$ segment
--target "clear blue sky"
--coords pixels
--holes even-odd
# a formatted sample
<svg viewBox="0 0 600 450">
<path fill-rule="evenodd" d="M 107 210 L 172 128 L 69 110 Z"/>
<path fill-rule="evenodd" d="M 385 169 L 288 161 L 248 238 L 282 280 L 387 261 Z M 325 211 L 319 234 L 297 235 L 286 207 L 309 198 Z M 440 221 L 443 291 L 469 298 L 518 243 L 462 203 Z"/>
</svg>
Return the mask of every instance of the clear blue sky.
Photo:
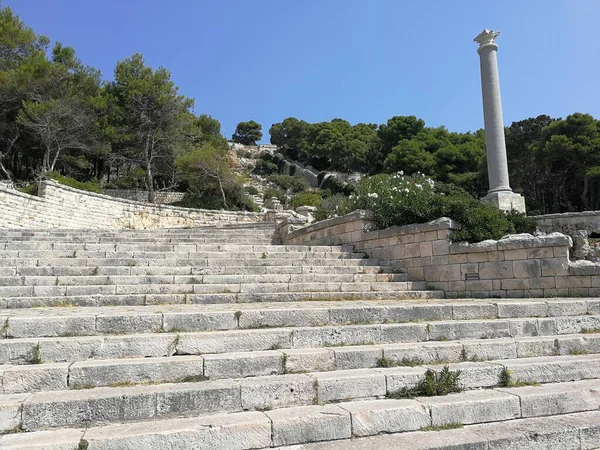
<svg viewBox="0 0 600 450">
<path fill-rule="evenodd" d="M 472 40 L 484 27 L 501 31 L 498 53 L 505 124 L 541 114 L 563 117 L 574 112 L 586 112 L 600 119 L 600 41 L 597 29 L 600 18 L 600 0 L 337 0 L 2 0 L 37 32 L 75 48 L 82 62 L 100 69 L 105 79 L 111 79 L 116 62 L 140 51 L 149 65 L 169 69 L 182 94 L 195 98 L 195 113 L 207 113 L 221 121 L 224 135 L 230 137 L 239 121 L 255 120 L 262 124 L 266 143 L 270 125 L 291 116 L 313 122 L 342 118 L 352 122 L 382 123 L 394 115 L 416 115 L 432 126 L 444 125 L 452 131 L 472 131 L 483 127 L 477 46 Z"/>
</svg>

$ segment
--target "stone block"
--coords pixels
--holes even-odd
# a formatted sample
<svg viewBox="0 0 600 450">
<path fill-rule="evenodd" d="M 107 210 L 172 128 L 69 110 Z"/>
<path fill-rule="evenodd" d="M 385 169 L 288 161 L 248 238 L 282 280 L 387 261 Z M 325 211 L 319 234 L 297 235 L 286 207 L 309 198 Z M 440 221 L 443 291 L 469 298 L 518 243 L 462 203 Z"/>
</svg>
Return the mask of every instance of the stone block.
<svg viewBox="0 0 600 450">
<path fill-rule="evenodd" d="M 340 404 L 340 407 L 349 412 L 352 418 L 353 429 L 352 430 L 353 437 L 357 437 L 370 436 L 383 433 L 397 433 L 409 431 L 418 430 L 423 427 L 429 426 L 431 421 L 427 407 L 417 401 L 411 400 L 379 400 L 375 401 L 349 402 Z"/>
<path fill-rule="evenodd" d="M 424 364 L 430 363 L 447 362 L 457 362 L 461 360 L 462 348 L 461 344 L 453 342 L 430 342 L 417 345 L 413 344 L 382 344 L 381 347 L 383 350 L 383 357 L 401 363 L 403 360 L 411 363 L 416 362 Z"/>
<path fill-rule="evenodd" d="M 480 360 L 493 360 L 512 359 L 517 358 L 517 347 L 515 341 L 511 339 L 496 339 L 492 340 L 477 340 L 463 341 L 464 355 L 467 359 Z"/>
<path fill-rule="evenodd" d="M 554 276 L 568 276 L 568 260 L 564 258 L 549 258 L 547 259 L 541 259 L 541 265 L 542 275 L 543 277 Z"/>
<path fill-rule="evenodd" d="M 471 320 L 467 321 L 438 322 L 429 324 L 429 340 L 449 340 L 481 338 L 486 339 L 493 339 L 510 336 L 509 329 L 509 322 L 506 320 Z"/>
<path fill-rule="evenodd" d="M 381 339 L 381 325 L 349 325 L 347 326 L 327 327 L 305 328 L 297 328 L 293 330 L 293 348 L 320 347 L 329 346 L 352 345 L 370 345 L 379 343 Z"/>
<path fill-rule="evenodd" d="M 515 249 L 511 250 L 504 250 L 504 260 L 513 260 L 511 261 L 518 260 L 525 260 L 528 258 L 528 254 L 527 249 Z"/>
<path fill-rule="evenodd" d="M 268 411 L 264 414 L 272 421 L 272 445 L 281 446 L 313 442 L 330 441 L 350 438 L 352 429 L 350 415 L 347 411 L 335 405 L 327 405 L 323 406 L 306 406 Z"/>
<path fill-rule="evenodd" d="M 177 344 L 177 350 L 183 354 L 191 354 L 218 353 L 237 351 L 246 351 L 267 350 L 273 348 L 290 348 L 292 339 L 291 330 L 282 329 L 266 330 L 255 330 L 221 331 L 187 334 L 189 333 L 180 333 Z M 174 337 L 170 339 L 173 341 Z"/>
<path fill-rule="evenodd" d="M 433 255 L 432 242 L 430 241 L 426 241 L 424 242 L 420 242 L 420 257 L 430 257 Z"/>
<path fill-rule="evenodd" d="M 355 346 L 357 347 L 347 346 L 349 347 L 334 348 L 330 350 L 334 353 L 335 367 L 336 370 L 344 370 L 376 367 L 379 358 L 383 356 L 382 348 L 370 346 Z"/>
<path fill-rule="evenodd" d="M 256 351 L 252 352 L 247 352 L 205 355 L 204 358 L 204 375 L 211 379 L 242 378 L 252 376 L 261 376 L 283 374 L 284 370 L 285 357 L 283 353 L 279 351 Z"/>
<path fill-rule="evenodd" d="M 451 423 L 459 423 L 468 424 L 492 422 L 519 418 L 521 414 L 519 399 L 516 395 L 490 390 L 476 390 L 440 397 L 417 398 L 431 409 L 432 426 L 439 426 Z"/>
<path fill-rule="evenodd" d="M 498 307 L 496 304 L 488 303 L 477 303 L 474 302 L 470 303 L 463 303 L 465 304 L 456 303 L 452 305 L 453 320 L 463 320 L 487 318 L 494 318 L 498 317 Z"/>
<path fill-rule="evenodd" d="M 335 361 L 334 352 L 329 349 L 288 349 L 284 352 L 285 356 L 285 373 L 295 373 L 329 371 L 335 369 Z"/>
<path fill-rule="evenodd" d="M 529 283 L 529 279 L 505 279 L 501 281 L 501 289 L 506 290 L 528 290 L 530 287 Z"/>
<path fill-rule="evenodd" d="M 571 299 L 569 300 L 550 300 L 547 302 L 548 308 L 548 316 L 555 317 L 561 316 L 565 316 L 586 315 L 588 311 L 588 302 L 585 300 L 577 300 Z"/>
<path fill-rule="evenodd" d="M 528 260 L 519 260 L 513 261 L 513 272 L 515 277 L 520 278 L 530 278 L 541 277 L 542 274 L 540 261 L 536 259 L 530 259 Z"/>
<path fill-rule="evenodd" d="M 483 280 L 511 278 L 514 276 L 513 267 L 513 261 L 499 261 L 497 262 L 484 262 L 479 264 L 479 271 L 480 279 Z"/>
<path fill-rule="evenodd" d="M 2 383 L 3 393 L 10 394 L 40 391 L 51 391 L 68 389 L 67 382 L 69 371 L 69 363 L 53 363 L 48 364 L 13 366 L 4 371 L 2 378 Z"/>
<path fill-rule="evenodd" d="M 8 433 L 19 427 L 21 423 L 21 419 L 22 403 L 27 399 L 30 394 L 11 394 L 9 395 L 5 395 L 0 398 L 0 433 Z"/>
<path fill-rule="evenodd" d="M 498 318 L 505 318 L 544 317 L 548 316 L 548 304 L 545 302 L 518 302 L 513 301 L 509 302 L 500 302 L 497 304 L 498 310 Z"/>
<path fill-rule="evenodd" d="M 459 370 L 460 372 L 460 376 L 459 380 L 460 386 L 464 389 L 477 389 L 493 387 L 497 386 L 499 381 L 502 368 L 500 365 L 491 363 L 481 362 L 463 362 L 454 364 L 449 368 L 454 371 Z M 439 373 L 443 369 L 444 365 L 432 365 L 427 367 Z"/>
<path fill-rule="evenodd" d="M 382 324 L 380 327 L 381 333 L 381 337 L 379 342 L 384 343 L 419 342 L 428 340 L 427 324 Z"/>
<path fill-rule="evenodd" d="M 358 369 L 327 373 L 314 373 L 310 375 L 316 381 L 318 393 L 318 400 L 326 402 L 340 401 L 349 399 L 372 398 L 380 397 L 386 395 L 386 379 L 384 375 L 376 371 L 368 369 Z"/>
<path fill-rule="evenodd" d="M 306 375 L 286 375 L 248 378 L 240 381 L 241 393 L 241 401 L 243 409 L 270 409 L 314 404 L 317 397 L 316 383 L 314 383 L 314 379 Z"/>
<path fill-rule="evenodd" d="M 174 330 L 183 331 L 198 331 L 221 330 L 229 330 L 237 328 L 237 321 L 233 312 L 227 311 L 195 312 L 189 311 L 187 312 L 167 312 L 163 313 L 163 321 L 162 326 L 164 331 L 170 331 Z M 251 328 L 249 327 L 240 327 L 243 328 Z"/>
<path fill-rule="evenodd" d="M 424 367 L 396 367 L 392 368 L 388 368 L 372 369 L 375 371 L 385 376 L 387 393 L 390 394 L 404 388 L 410 388 L 416 386 L 419 381 L 423 378 L 425 371 Z"/>
<path fill-rule="evenodd" d="M 576 276 L 573 275 L 569 276 L 556 276 L 555 279 L 557 289 L 574 288 L 588 288 L 592 286 L 591 280 L 591 276 Z"/>
<path fill-rule="evenodd" d="M 14 317 L 9 318 L 8 323 L 7 336 L 10 338 L 58 337 L 63 336 L 92 336 L 96 334 L 96 318 L 92 315 L 87 316 L 74 316 L 70 317 L 56 316 L 36 316 Z"/>
</svg>

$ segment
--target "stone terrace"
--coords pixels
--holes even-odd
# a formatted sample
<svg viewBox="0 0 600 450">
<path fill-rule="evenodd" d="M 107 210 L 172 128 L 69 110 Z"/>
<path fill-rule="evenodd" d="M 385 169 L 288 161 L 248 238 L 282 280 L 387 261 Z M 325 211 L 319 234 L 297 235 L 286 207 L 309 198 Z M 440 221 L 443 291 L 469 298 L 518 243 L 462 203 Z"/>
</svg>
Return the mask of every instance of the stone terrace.
<svg viewBox="0 0 600 450">
<path fill-rule="evenodd" d="M 265 223 L 175 230 L 0 230 L 0 380 L 0 449 L 74 449 L 87 442 L 90 449 L 255 449 L 298 445 L 305 449 L 436 448 L 513 448 L 592 449 L 600 446 L 600 299 L 445 299 L 442 290 L 426 290 L 426 281 L 408 281 L 406 273 L 396 273 L 388 259 L 370 257 L 348 245 L 272 245 L 274 226 Z M 395 391 L 415 386 L 429 367 L 439 372 L 444 364 L 461 373 L 462 392 L 445 396 L 393 399 Z M 462 423 L 465 428 L 440 431 L 422 431 Z"/>
</svg>

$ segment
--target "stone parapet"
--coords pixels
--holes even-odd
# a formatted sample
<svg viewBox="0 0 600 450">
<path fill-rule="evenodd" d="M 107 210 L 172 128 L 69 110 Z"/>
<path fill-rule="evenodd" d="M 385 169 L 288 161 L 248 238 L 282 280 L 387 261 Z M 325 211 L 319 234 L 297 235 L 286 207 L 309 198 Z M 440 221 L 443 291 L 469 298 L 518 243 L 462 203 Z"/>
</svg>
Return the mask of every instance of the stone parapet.
<svg viewBox="0 0 600 450">
<path fill-rule="evenodd" d="M 559 232 L 569 234 L 579 230 L 585 230 L 589 233 L 600 233 L 600 211 L 585 211 L 583 212 L 575 212 L 552 214 L 533 216 L 532 217 L 537 223 L 538 228 L 543 232 Z"/>
<path fill-rule="evenodd" d="M 174 228 L 262 222 L 265 214 L 259 213 L 191 209 L 138 202 L 79 190 L 48 180 L 41 183 L 38 196 L 33 196 L 13 190 L 0 187 L 0 228 L 64 228 L 97 229 L 108 228 L 129 229 Z"/>
<path fill-rule="evenodd" d="M 373 230 L 375 224 L 367 211 L 357 211 L 348 215 L 316 223 L 290 232 L 282 237 L 282 242 L 289 244 L 338 245 L 354 245 L 355 251 L 361 251 L 398 271 L 407 273 L 410 281 L 424 281 L 428 289 L 443 290 L 448 297 L 532 297 L 593 296 L 600 295 L 600 265 L 587 261 L 569 261 L 569 250 L 573 244 L 570 237 L 560 233 L 535 236 L 528 234 L 510 235 L 498 240 L 489 240 L 473 244 L 463 242 L 451 243 L 449 237 L 457 225 L 451 219 L 443 218 L 427 223 Z"/>
</svg>

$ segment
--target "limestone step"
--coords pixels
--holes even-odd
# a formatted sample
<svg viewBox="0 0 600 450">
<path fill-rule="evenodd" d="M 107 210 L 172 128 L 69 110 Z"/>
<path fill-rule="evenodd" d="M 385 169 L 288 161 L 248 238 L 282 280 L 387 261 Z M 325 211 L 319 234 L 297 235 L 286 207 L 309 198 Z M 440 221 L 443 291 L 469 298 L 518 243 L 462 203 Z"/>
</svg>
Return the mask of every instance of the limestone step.
<svg viewBox="0 0 600 450">
<path fill-rule="evenodd" d="M 416 300 L 439 299 L 444 297 L 443 291 L 424 290 L 426 285 L 422 282 L 397 282 L 394 290 L 337 292 L 331 291 L 314 291 L 294 292 L 294 291 L 262 293 L 185 293 L 117 294 L 113 295 L 103 294 L 59 296 L 9 297 L 0 300 L 0 309 L 14 309 L 40 307 L 106 306 L 130 306 L 180 304 L 236 304 L 274 302 L 334 301 L 377 300 Z"/>
<path fill-rule="evenodd" d="M 7 395 L 0 396 L 4 415 L 13 419 L 3 421 L 3 431 L 7 432 L 17 427 L 25 431 L 35 431 L 47 428 L 92 426 L 114 422 L 151 420 L 176 416 L 191 417 L 198 414 L 251 411 L 265 411 L 275 427 L 283 422 L 299 421 L 307 413 L 325 420 L 326 411 L 335 409 L 347 416 L 348 424 L 354 423 L 353 436 L 366 436 L 387 432 L 410 431 L 429 426 L 437 427 L 452 423 L 471 424 L 595 411 L 600 408 L 600 394 L 599 383 L 597 379 L 521 387 L 478 389 L 440 396 L 395 400 L 385 398 L 385 386 L 378 383 L 363 386 L 361 393 L 378 400 L 353 402 L 352 396 L 334 405 L 319 406 L 321 394 L 333 391 L 344 383 L 326 382 L 303 374 L 201 382 L 100 388 Z M 313 422 L 311 428 L 323 426 L 323 422 Z M 300 443 L 287 441 L 276 442 L 276 445 Z"/>
<path fill-rule="evenodd" d="M 575 302 L 551 301 L 529 301 L 529 314 L 538 313 L 533 317 L 514 316 L 514 309 L 523 306 L 522 302 L 491 303 L 484 301 L 461 302 L 457 301 L 400 302 L 389 299 L 385 301 L 312 301 L 290 302 L 284 306 L 277 303 L 246 304 L 178 305 L 158 305 L 107 307 L 42 307 L 26 309 L 6 309 L 0 313 L 1 330 L 0 338 L 44 337 L 88 335 L 185 331 L 189 332 L 262 328 L 303 327 L 318 327 L 342 325 L 406 324 L 405 338 L 410 338 L 409 331 L 414 331 L 413 341 L 433 340 L 438 341 L 480 337 L 497 338 L 531 335 L 560 335 L 600 329 L 600 314 L 596 314 L 599 304 L 593 300 L 583 300 Z"/>
<path fill-rule="evenodd" d="M 79 267 L 86 266 L 91 267 L 122 266 L 134 267 L 149 266 L 197 267 L 252 266 L 299 266 L 349 265 L 353 266 L 362 265 L 372 266 L 379 265 L 389 266 L 376 259 L 368 258 L 296 258 L 287 257 L 281 258 L 274 256 L 266 258 L 258 257 L 249 259 L 240 257 L 234 258 L 208 258 L 202 255 L 195 257 L 177 257 L 173 256 L 166 258 L 143 258 L 130 256 L 119 258 L 100 257 L 96 258 L 54 258 L 50 257 L 38 258 L 6 258 L 0 259 L 0 267 L 41 267 L 45 266 L 56 267 Z"/>
<path fill-rule="evenodd" d="M 154 280 L 152 284 L 143 282 L 138 284 L 99 284 L 65 285 L 58 282 L 53 285 L 12 286 L 0 286 L 0 297 L 8 301 L 12 298 L 19 297 L 54 296 L 63 296 L 67 299 L 72 296 L 93 295 L 105 294 L 110 295 L 145 294 L 207 294 L 230 293 L 246 293 L 251 294 L 293 292 L 367 292 L 371 291 L 382 292 L 406 291 L 412 289 L 416 286 L 424 286 L 424 283 L 395 281 L 344 281 L 326 282 L 321 281 L 303 282 L 254 282 L 251 276 L 243 276 L 249 278 L 241 283 L 232 283 L 225 281 L 221 283 L 213 282 L 166 283 Z"/>
<path fill-rule="evenodd" d="M 325 387 L 320 399 L 326 402 L 340 401 L 348 397 L 366 397 L 359 392 L 366 385 L 385 384 L 385 395 L 406 387 L 411 387 L 422 378 L 427 368 L 440 371 L 445 363 L 452 370 L 461 370 L 461 385 L 467 389 L 494 387 L 498 386 L 502 369 L 509 370 L 513 384 L 551 383 L 600 378 L 600 354 L 578 354 L 587 346 L 581 341 L 577 352 L 561 356 L 544 354 L 544 347 L 540 349 L 539 356 L 492 360 L 477 359 L 473 361 L 465 360 L 458 351 L 458 356 L 447 360 L 424 360 L 412 359 L 409 366 L 387 367 L 376 367 L 381 359 L 367 354 L 367 348 L 363 355 L 357 354 L 355 347 L 336 347 L 276 350 L 149 358 L 91 359 L 73 362 L 0 366 L 1 393 L 6 394 L 140 384 L 173 383 L 185 380 L 215 380 L 303 373 L 307 373 Z M 364 364 L 364 368 L 357 368 L 358 356 L 369 356 L 376 364 Z M 530 339 L 523 341 L 515 341 L 516 345 L 544 344 L 541 340 Z M 463 349 L 476 345 L 475 341 L 465 341 L 459 344 Z M 600 335 L 594 341 L 595 351 L 599 351 Z M 571 343 L 577 337 L 571 336 Z"/>
<path fill-rule="evenodd" d="M 328 274 L 393 273 L 391 267 L 387 266 L 343 265 L 331 265 L 313 266 L 309 265 L 267 266 L 187 266 L 151 266 L 153 267 L 135 266 L 99 266 L 95 267 L 87 266 L 56 266 L 0 267 L 0 277 L 73 276 L 100 276 L 123 275 L 246 275 L 280 274 Z"/>
<path fill-rule="evenodd" d="M 369 450 L 376 449 L 455 450 L 520 449 L 575 450 L 600 448 L 600 412 L 594 411 L 477 424 L 437 431 L 405 431 L 419 429 L 423 409 L 413 403 L 397 401 L 388 403 L 389 411 L 379 414 L 383 408 L 369 408 L 367 404 L 350 403 L 339 405 L 301 407 L 265 412 L 245 412 L 189 418 L 179 418 L 90 427 L 84 430 L 64 429 L 11 434 L 0 437 L 0 445 L 7 450 L 71 450 L 86 442 L 90 449 L 121 450 L 127 448 L 142 448 L 146 450 L 187 449 L 209 450 L 214 448 L 244 450 L 276 447 L 291 450 Z M 392 434 L 376 434 L 376 427 L 368 428 L 352 420 L 364 417 L 383 422 L 380 427 L 395 430 Z M 354 408 L 364 406 L 364 410 Z"/>
<path fill-rule="evenodd" d="M 86 276 L 0 276 L 0 286 L 79 286 L 151 284 L 232 284 L 255 283 L 310 283 L 315 282 L 319 283 L 358 282 L 397 282 L 406 281 L 406 274 L 351 274 L 281 274 L 272 272 L 267 274 L 201 274 L 203 273 L 181 275 L 165 274 L 159 275 L 147 270 L 151 274 L 121 275 L 102 275 L 98 273 Z"/>
</svg>

